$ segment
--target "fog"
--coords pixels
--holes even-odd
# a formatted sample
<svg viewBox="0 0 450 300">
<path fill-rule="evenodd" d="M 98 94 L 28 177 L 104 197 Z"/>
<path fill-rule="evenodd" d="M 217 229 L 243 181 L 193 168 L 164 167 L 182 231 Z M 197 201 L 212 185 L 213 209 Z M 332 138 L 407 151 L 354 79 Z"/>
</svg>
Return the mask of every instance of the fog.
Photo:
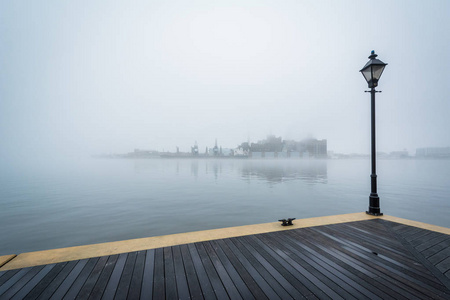
<svg viewBox="0 0 450 300">
<path fill-rule="evenodd" d="M 103 153 L 124 153 L 139 149 L 175 151 L 176 147 L 188 152 L 196 140 L 200 149 L 213 146 L 216 138 L 220 146 L 231 148 L 245 141 L 257 142 L 270 134 L 298 140 L 308 137 L 328 140 L 328 150 L 344 153 L 370 153 L 370 97 L 366 83 L 359 71 L 367 61 L 371 50 L 375 50 L 381 60 L 388 64 L 379 83 L 377 98 L 377 149 L 386 152 L 407 149 L 412 155 L 419 146 L 450 146 L 450 101 L 450 75 L 447 57 L 450 52 L 450 1 L 445 1 L 178 1 L 20 1 L 0 1 L 0 118 L 1 158 L 7 160 L 46 157 L 82 157 Z"/>
</svg>

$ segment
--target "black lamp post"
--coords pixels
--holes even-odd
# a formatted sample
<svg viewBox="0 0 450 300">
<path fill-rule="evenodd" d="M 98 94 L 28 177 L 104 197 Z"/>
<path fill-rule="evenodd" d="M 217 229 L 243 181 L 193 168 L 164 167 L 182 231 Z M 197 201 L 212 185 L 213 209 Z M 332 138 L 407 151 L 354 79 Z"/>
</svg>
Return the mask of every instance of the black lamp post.
<svg viewBox="0 0 450 300">
<path fill-rule="evenodd" d="M 373 50 L 372 50 L 369 60 L 366 64 L 360 71 L 363 75 L 368 84 L 368 86 L 371 90 L 366 92 L 371 92 L 371 137 L 372 141 L 371 154 L 372 167 L 371 182 L 371 193 L 369 199 L 369 210 L 365 213 L 372 215 L 379 216 L 383 215 L 380 210 L 379 198 L 377 192 L 376 158 L 375 126 L 375 93 L 378 93 L 375 89 L 378 85 L 378 81 L 382 74 L 384 69 L 387 64 L 383 62 L 376 58 L 377 56 Z"/>
</svg>

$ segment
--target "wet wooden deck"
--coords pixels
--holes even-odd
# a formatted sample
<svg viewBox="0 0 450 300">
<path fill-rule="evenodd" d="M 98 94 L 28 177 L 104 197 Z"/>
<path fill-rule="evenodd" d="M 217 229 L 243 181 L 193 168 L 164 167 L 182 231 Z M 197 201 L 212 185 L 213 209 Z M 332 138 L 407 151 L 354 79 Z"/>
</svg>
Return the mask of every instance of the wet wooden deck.
<svg viewBox="0 0 450 300">
<path fill-rule="evenodd" d="M 39 266 L 0 272 L 0 299 L 213 299 L 406 299 L 450 299 L 450 235 L 435 232 L 380 219 L 304 228 L 188 244 Z"/>
</svg>

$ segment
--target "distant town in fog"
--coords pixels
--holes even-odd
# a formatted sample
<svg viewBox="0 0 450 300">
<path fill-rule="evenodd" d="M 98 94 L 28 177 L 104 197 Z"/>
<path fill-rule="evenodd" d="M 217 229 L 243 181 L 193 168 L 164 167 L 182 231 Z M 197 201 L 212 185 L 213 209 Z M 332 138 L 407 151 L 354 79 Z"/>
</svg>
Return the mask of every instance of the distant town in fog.
<svg viewBox="0 0 450 300">
<path fill-rule="evenodd" d="M 174 152 L 162 150 L 163 151 L 136 149 L 132 152 L 121 154 L 107 154 L 95 155 L 95 157 L 102 158 L 239 158 L 270 159 L 281 158 L 288 159 L 292 158 L 315 159 L 338 159 L 361 158 L 370 158 L 369 154 L 352 153 L 348 154 L 339 153 L 327 150 L 327 139 L 320 140 L 313 138 L 308 138 L 300 141 L 290 140 L 283 140 L 281 136 L 268 135 L 266 139 L 260 140 L 255 143 L 249 141 L 243 142 L 235 148 L 222 147 L 216 139 L 214 145 L 204 146 L 200 145 L 195 141 L 190 151 L 181 151 L 177 145 Z M 415 154 L 411 154 L 406 150 L 393 151 L 388 153 L 384 152 L 377 152 L 378 159 L 395 159 L 424 158 L 446 159 L 450 158 L 450 147 L 427 147 L 425 148 L 417 148 Z"/>
</svg>

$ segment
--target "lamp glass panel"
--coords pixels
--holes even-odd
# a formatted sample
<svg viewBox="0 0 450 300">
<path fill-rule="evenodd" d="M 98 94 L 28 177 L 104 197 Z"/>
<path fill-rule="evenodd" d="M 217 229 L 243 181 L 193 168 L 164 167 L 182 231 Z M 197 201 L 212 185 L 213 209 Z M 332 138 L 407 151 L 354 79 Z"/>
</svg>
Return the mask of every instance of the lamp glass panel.
<svg viewBox="0 0 450 300">
<path fill-rule="evenodd" d="M 366 81 L 369 82 L 372 78 L 371 66 L 370 66 L 360 72 L 363 74 L 363 75 Z"/>
<path fill-rule="evenodd" d="M 373 76 L 375 80 L 379 80 L 379 78 L 380 78 L 385 67 L 385 65 L 372 65 L 373 75 Z"/>
</svg>

